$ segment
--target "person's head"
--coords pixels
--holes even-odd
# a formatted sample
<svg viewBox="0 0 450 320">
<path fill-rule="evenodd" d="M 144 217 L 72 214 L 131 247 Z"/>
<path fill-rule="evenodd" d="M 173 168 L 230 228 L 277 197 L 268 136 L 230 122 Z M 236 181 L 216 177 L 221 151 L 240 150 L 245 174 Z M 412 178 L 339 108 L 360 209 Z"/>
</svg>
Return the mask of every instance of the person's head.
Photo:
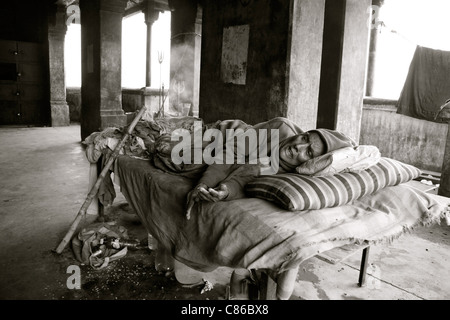
<svg viewBox="0 0 450 320">
<path fill-rule="evenodd" d="M 309 160 L 320 156 L 324 154 L 340 148 L 351 146 L 352 147 L 356 146 L 356 144 L 352 139 L 337 131 L 325 129 L 316 129 L 290 137 L 289 137 L 281 141 L 279 147 L 279 152 L 280 166 L 287 171 L 295 171 L 296 167 Z"/>
<path fill-rule="evenodd" d="M 285 139 L 280 142 L 279 153 L 280 164 L 282 168 L 288 171 L 292 171 L 301 164 L 313 158 L 325 154 L 325 148 L 324 141 L 322 140 L 317 132 L 305 132 Z"/>
</svg>

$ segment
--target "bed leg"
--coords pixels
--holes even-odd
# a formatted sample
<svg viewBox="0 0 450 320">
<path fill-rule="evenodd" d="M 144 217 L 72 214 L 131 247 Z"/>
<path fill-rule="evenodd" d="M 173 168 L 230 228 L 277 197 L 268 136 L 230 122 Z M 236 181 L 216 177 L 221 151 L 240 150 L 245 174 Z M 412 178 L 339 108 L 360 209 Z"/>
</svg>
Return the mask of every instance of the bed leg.
<svg viewBox="0 0 450 320">
<path fill-rule="evenodd" d="M 298 273 L 298 267 L 296 268 L 287 270 L 278 275 L 277 280 L 277 287 L 276 296 L 278 300 L 289 300 L 293 292 L 296 280 Z"/>
<path fill-rule="evenodd" d="M 276 296 L 277 286 L 276 282 L 270 277 L 267 271 L 262 271 L 261 274 L 259 281 L 259 299 L 262 300 L 276 300 Z"/>
<path fill-rule="evenodd" d="M 359 279 L 358 285 L 361 287 L 365 285 L 366 279 L 366 273 L 367 269 L 369 252 L 370 246 L 364 248 L 362 252 L 361 264 L 360 268 Z"/>
<path fill-rule="evenodd" d="M 287 270 L 277 275 L 271 274 L 271 270 L 264 270 L 258 278 L 259 300 L 288 300 L 291 296 L 293 292 L 295 285 L 296 280 L 298 273 L 298 267 L 296 268 Z"/>
<path fill-rule="evenodd" d="M 96 194 L 87 210 L 87 214 L 103 217 L 104 215 L 104 208 L 102 204 L 99 199 L 98 194 Z M 89 181 L 88 190 L 91 190 L 94 185 L 96 182 L 102 169 L 101 165 L 98 161 L 97 163 L 92 163 L 90 164 L 89 175 Z"/>
</svg>

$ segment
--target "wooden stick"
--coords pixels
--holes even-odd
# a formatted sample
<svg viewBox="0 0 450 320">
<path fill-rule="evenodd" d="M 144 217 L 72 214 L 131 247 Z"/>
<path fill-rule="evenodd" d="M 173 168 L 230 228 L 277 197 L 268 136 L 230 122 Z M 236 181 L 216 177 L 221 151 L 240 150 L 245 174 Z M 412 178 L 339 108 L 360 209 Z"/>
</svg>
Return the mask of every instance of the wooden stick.
<svg viewBox="0 0 450 320">
<path fill-rule="evenodd" d="M 69 229 L 67 233 L 61 242 L 55 250 L 56 253 L 60 254 L 64 249 L 71 239 L 73 235 L 76 230 L 81 219 L 86 213 L 87 210 L 93 199 L 96 195 L 99 189 L 101 184 L 113 163 L 119 154 L 121 150 L 129 136 L 133 131 L 138 122 L 143 115 L 147 107 L 143 106 L 132 122 L 129 126 L 127 131 L 115 148 L 101 172 L 97 179 L 96 183 L 93 186 L 88 194 L 75 219 Z"/>
</svg>

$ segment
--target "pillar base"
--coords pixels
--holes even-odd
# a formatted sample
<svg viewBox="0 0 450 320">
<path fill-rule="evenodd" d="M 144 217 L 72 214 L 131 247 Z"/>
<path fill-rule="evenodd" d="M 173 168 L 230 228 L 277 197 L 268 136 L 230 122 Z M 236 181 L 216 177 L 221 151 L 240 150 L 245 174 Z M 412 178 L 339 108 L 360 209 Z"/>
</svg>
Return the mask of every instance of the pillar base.
<svg viewBox="0 0 450 320">
<path fill-rule="evenodd" d="M 70 124 L 70 116 L 69 107 L 66 101 L 52 101 L 50 102 L 51 106 L 51 123 L 52 127 L 65 126 L 69 126 Z"/>
<path fill-rule="evenodd" d="M 127 125 L 128 123 L 126 114 L 122 111 L 124 110 L 103 110 L 100 112 L 101 124 L 101 130 L 103 130 L 109 127 L 122 127 Z"/>
</svg>

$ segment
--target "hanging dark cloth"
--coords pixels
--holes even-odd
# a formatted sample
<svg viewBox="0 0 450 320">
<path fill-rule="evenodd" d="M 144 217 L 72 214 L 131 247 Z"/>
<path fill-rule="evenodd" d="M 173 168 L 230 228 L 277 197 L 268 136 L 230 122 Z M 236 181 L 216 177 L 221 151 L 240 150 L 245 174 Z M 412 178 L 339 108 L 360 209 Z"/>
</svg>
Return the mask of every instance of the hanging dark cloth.
<svg viewBox="0 0 450 320">
<path fill-rule="evenodd" d="M 417 45 L 404 86 L 397 104 L 397 113 L 420 119 L 441 123 L 450 121 L 448 117 L 448 112 L 440 112 L 442 107 L 450 97 L 450 51 L 444 51 L 418 46 Z"/>
</svg>

